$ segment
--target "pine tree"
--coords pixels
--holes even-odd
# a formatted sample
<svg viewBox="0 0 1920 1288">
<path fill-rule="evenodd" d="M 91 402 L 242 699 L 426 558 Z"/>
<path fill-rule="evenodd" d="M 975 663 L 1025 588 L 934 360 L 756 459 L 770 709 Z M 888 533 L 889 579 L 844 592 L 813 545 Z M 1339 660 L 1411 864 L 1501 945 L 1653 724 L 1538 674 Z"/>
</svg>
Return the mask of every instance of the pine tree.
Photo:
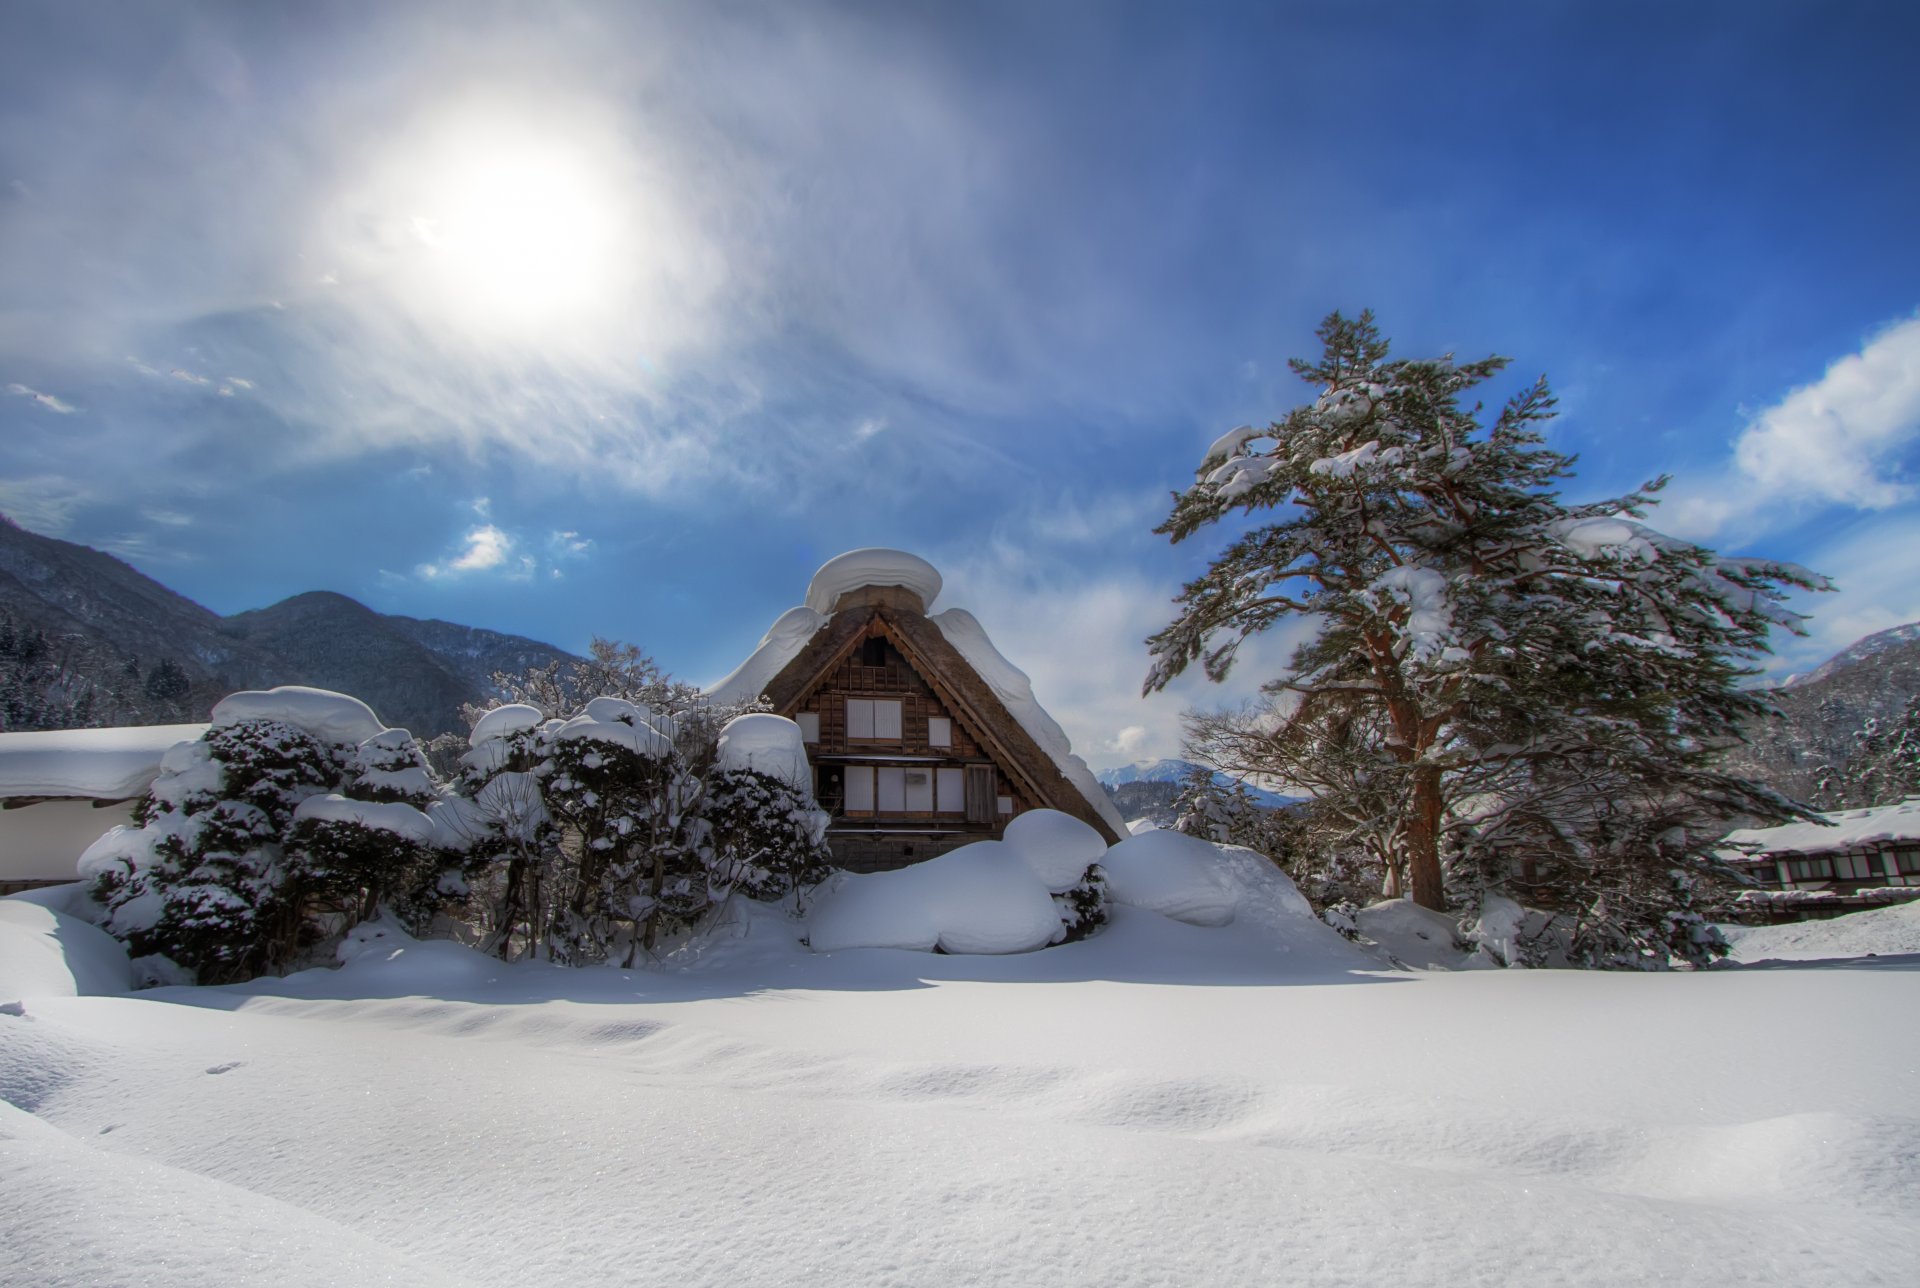
<svg viewBox="0 0 1920 1288">
<path fill-rule="evenodd" d="M 1713 771 L 1707 755 L 1768 707 L 1762 694 L 1738 686 L 1773 626 L 1798 632 L 1800 618 L 1779 605 L 1787 587 L 1824 588 L 1823 579 L 1789 564 L 1726 558 L 1638 523 L 1666 480 L 1600 502 L 1564 504 L 1555 490 L 1575 462 L 1547 448 L 1538 427 L 1553 415 L 1554 400 L 1543 378 L 1518 392 L 1486 427 L 1462 398 L 1505 367 L 1506 359 L 1394 361 L 1370 314 L 1351 320 L 1335 313 L 1321 325 L 1322 358 L 1291 365 L 1320 395 L 1264 430 L 1240 428 L 1215 443 L 1160 531 L 1178 542 L 1233 516 L 1277 515 L 1240 536 L 1178 597 L 1179 616 L 1153 638 L 1148 693 L 1164 687 L 1197 660 L 1211 679 L 1225 678 L 1244 639 L 1290 619 L 1312 618 L 1322 629 L 1295 652 L 1290 671 L 1266 685 L 1269 704 L 1243 732 L 1261 732 L 1278 755 L 1246 768 L 1312 784 L 1352 836 L 1374 846 L 1420 905 L 1442 910 L 1448 901 L 1443 857 L 1469 849 L 1478 813 L 1501 804 L 1577 794 L 1540 815 L 1551 828 L 1594 829 L 1594 801 L 1625 783 L 1642 789 L 1623 798 L 1690 819 L 1719 812 L 1790 818 L 1800 808 L 1764 788 Z M 1707 835 L 1690 832 L 1649 862 L 1704 864 Z"/>
</svg>

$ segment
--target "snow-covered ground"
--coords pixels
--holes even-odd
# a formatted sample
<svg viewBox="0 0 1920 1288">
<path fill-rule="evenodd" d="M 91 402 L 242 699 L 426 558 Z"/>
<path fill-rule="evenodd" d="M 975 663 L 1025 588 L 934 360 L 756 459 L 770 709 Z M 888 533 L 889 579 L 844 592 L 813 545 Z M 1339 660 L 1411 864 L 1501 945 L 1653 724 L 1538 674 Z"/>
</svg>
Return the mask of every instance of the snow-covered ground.
<svg viewBox="0 0 1920 1288">
<path fill-rule="evenodd" d="M 27 1284 L 669 1283 L 679 1285 L 1631 1284 L 1908 1285 L 1920 1281 L 1920 1122 L 1911 1094 L 1920 1041 L 1914 961 L 1655 975 L 1509 971 L 1401 972 L 1298 913 L 1283 887 L 1241 879 L 1230 925 L 1196 927 L 1127 905 L 1091 940 L 1032 953 L 982 958 L 875 949 L 809 954 L 777 914 L 743 917 L 694 961 L 646 972 L 503 965 L 454 946 L 363 930 L 343 967 L 226 989 L 163 989 L 130 996 L 57 996 L 47 895 L 14 917 L 46 992 L 0 1008 L 0 1282 Z"/>
<path fill-rule="evenodd" d="M 1738 962 L 1797 961 L 1920 954 L 1920 901 L 1845 914 L 1836 918 L 1766 926 L 1722 926 L 1731 947 L 1730 958 Z"/>
</svg>

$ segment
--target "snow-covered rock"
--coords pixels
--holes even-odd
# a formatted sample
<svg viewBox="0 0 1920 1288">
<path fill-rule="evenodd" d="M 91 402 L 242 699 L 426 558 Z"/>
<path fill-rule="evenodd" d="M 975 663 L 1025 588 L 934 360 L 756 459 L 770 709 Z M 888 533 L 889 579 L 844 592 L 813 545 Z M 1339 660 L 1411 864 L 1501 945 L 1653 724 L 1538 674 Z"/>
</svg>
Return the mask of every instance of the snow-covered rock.
<svg viewBox="0 0 1920 1288">
<path fill-rule="evenodd" d="M 431 843 L 435 833 L 434 824 L 427 814 L 413 806 L 402 803 L 383 803 L 354 800 L 335 793 L 308 797 L 295 808 L 294 821 L 354 823 L 372 830 L 387 832 L 421 845 Z"/>
<path fill-rule="evenodd" d="M 812 799 L 812 774 L 800 726 L 792 720 L 769 713 L 750 713 L 731 720 L 722 730 L 716 750 L 716 768 L 723 770 L 753 770 L 777 779 Z"/>
<path fill-rule="evenodd" d="M 938 571 L 923 558 L 903 551 L 883 548 L 865 548 L 844 553 L 828 561 L 814 574 L 807 591 L 805 606 L 818 614 L 830 614 L 842 594 L 869 586 L 900 586 L 919 596 L 924 606 L 931 607 L 942 589 L 942 578 Z"/>
<path fill-rule="evenodd" d="M 225 727 L 249 719 L 273 720 L 293 725 L 327 742 L 355 746 L 385 731 L 387 727 L 364 702 L 345 694 L 303 686 L 282 686 L 263 691 L 243 691 L 229 695 L 214 707 L 210 720 L 214 727 Z"/>
<path fill-rule="evenodd" d="M 1212 843 L 1176 832 L 1157 830 L 1130 836 L 1107 851 L 1100 863 L 1106 874 L 1108 897 L 1114 902 L 1140 908 L 1195 925 L 1223 926 L 1232 920 L 1237 900 L 1235 891 L 1222 872 L 1220 850 Z"/>
<path fill-rule="evenodd" d="M 856 948 L 891 948 L 969 954 L 1017 953 L 1045 947 L 1061 935 L 1061 919 L 1050 892 L 1020 855 L 1003 842 L 981 841 L 897 871 L 845 876 L 817 897 L 808 917 L 808 942 L 817 953 Z"/>
<path fill-rule="evenodd" d="M 1066 891 L 1079 883 L 1089 865 L 1101 861 L 1107 852 L 1107 844 L 1095 829 L 1081 820 L 1058 811 L 1040 809 L 1023 812 L 1004 828 L 1003 840 L 1034 872 L 1041 882 L 1054 892 Z"/>
</svg>

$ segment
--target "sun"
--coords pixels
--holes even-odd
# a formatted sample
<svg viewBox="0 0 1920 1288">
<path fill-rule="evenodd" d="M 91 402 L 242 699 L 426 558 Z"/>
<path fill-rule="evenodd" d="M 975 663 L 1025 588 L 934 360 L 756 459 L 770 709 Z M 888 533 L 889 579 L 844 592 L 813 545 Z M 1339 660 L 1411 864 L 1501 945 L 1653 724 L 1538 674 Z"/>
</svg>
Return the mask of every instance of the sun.
<svg viewBox="0 0 1920 1288">
<path fill-rule="evenodd" d="M 410 221 L 437 284 L 458 305 L 494 322 L 554 323 L 594 312 L 618 286 L 624 270 L 618 196 L 599 181 L 592 163 L 563 142 L 516 142 L 505 147 L 494 145 L 450 158 Z"/>
</svg>

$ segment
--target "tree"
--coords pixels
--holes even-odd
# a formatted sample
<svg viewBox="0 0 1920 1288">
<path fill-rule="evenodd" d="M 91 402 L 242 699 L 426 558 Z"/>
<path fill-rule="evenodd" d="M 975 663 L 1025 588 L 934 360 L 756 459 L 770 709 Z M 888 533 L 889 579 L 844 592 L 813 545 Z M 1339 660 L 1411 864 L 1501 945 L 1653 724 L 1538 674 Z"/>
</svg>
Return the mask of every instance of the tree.
<svg viewBox="0 0 1920 1288">
<path fill-rule="evenodd" d="M 1805 812 L 1773 791 L 1713 771 L 1708 756 L 1768 706 L 1762 693 L 1739 687 L 1774 626 L 1798 633 L 1801 619 L 1780 605 L 1787 588 L 1825 588 L 1825 580 L 1789 564 L 1723 557 L 1640 524 L 1666 479 L 1600 502 L 1564 504 L 1555 489 L 1575 461 L 1546 447 L 1539 429 L 1555 404 L 1544 378 L 1519 391 L 1488 426 L 1461 398 L 1507 366 L 1506 358 L 1393 360 L 1369 312 L 1351 320 L 1335 312 L 1321 324 L 1322 358 L 1290 364 L 1320 395 L 1263 430 L 1241 427 L 1214 443 L 1160 531 L 1177 543 L 1232 516 L 1275 516 L 1240 535 L 1178 598 L 1179 616 L 1149 641 L 1154 660 L 1145 691 L 1159 691 L 1197 660 L 1211 679 L 1225 679 L 1245 639 L 1286 621 L 1311 618 L 1319 632 L 1295 651 L 1289 671 L 1265 685 L 1265 703 L 1224 721 L 1219 740 L 1238 757 L 1229 770 L 1271 774 L 1312 788 L 1347 840 L 1379 854 L 1395 884 L 1429 909 L 1447 906 L 1444 854 L 1462 854 L 1487 816 L 1553 797 L 1527 842 L 1594 827 L 1596 800 L 1628 783 L 1652 813 L 1745 813 L 1776 819 Z M 1710 865 L 1705 834 L 1671 839 L 1659 862 Z"/>
<path fill-rule="evenodd" d="M 1883 724 L 1878 718 L 1869 716 L 1853 736 L 1853 749 L 1836 765 L 1822 765 L 1816 770 L 1819 782 L 1812 800 L 1823 811 L 1896 803 L 1920 792 L 1920 699 L 1910 700 L 1898 721 Z"/>
</svg>

